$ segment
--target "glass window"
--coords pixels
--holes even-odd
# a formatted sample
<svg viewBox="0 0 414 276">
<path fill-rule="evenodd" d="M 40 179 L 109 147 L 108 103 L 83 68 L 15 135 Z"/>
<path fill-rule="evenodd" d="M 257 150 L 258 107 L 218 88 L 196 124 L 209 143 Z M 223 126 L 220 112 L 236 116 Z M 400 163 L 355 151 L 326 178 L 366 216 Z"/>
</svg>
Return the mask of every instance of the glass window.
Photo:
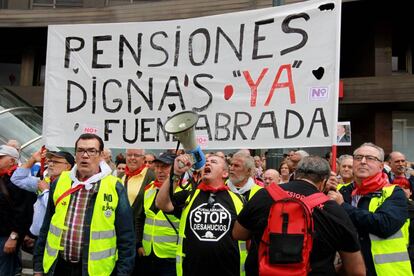
<svg viewBox="0 0 414 276">
<path fill-rule="evenodd" d="M 31 156 L 31 154 L 41 148 L 42 144 L 41 134 L 42 132 L 42 118 L 39 114 L 35 112 L 34 108 L 14 95 L 14 94 L 4 89 L 0 89 L 0 139 L 1 145 L 11 139 L 15 139 L 22 145 L 21 160 L 22 162 Z M 56 150 L 55 146 L 49 150 Z"/>
<path fill-rule="evenodd" d="M 113 6 L 120 5 L 130 4 L 138 1 L 136 0 L 107 0 L 106 4 L 109 6 Z"/>
<path fill-rule="evenodd" d="M 82 6 L 82 4 L 83 0 L 55 0 L 56 2 L 56 6 Z"/>
<path fill-rule="evenodd" d="M 393 112 L 393 128 L 392 132 L 393 148 L 394 151 L 399 151 L 403 153 L 408 161 L 414 161 L 414 149 L 413 145 L 414 137 L 414 113 L 404 112 Z"/>
<path fill-rule="evenodd" d="M 8 109 L 18 107 L 31 107 L 27 103 L 23 101 L 18 98 L 13 94 L 4 89 L 0 89 L 0 112 L 5 109 Z"/>
<path fill-rule="evenodd" d="M 32 5 L 35 6 L 42 6 L 61 7 L 81 6 L 83 6 L 83 0 L 33 0 Z"/>
<path fill-rule="evenodd" d="M 33 0 L 33 5 L 54 5 L 54 0 Z"/>
</svg>

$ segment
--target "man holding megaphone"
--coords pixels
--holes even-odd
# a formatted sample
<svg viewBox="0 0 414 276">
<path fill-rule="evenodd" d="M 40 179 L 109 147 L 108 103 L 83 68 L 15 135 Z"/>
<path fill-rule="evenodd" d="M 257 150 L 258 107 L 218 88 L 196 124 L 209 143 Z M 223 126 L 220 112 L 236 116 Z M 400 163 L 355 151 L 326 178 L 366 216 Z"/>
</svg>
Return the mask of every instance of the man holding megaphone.
<svg viewBox="0 0 414 276">
<path fill-rule="evenodd" d="M 231 236 L 231 230 L 237 215 L 243 207 L 243 203 L 240 197 L 229 190 L 225 183 L 228 173 L 227 164 L 223 158 L 214 155 L 207 158 L 204 168 L 201 182 L 193 191 L 185 190 L 176 193 L 170 198 L 170 181 L 165 181 L 160 190 L 156 200 L 157 207 L 167 213 L 173 214 L 180 219 L 179 238 L 176 261 L 177 275 L 238 275 L 242 274 L 246 253 L 245 244 L 233 240 Z M 178 156 L 175 160 L 172 180 L 174 185 L 178 184 L 182 175 L 194 166 L 194 158 L 188 154 Z"/>
</svg>

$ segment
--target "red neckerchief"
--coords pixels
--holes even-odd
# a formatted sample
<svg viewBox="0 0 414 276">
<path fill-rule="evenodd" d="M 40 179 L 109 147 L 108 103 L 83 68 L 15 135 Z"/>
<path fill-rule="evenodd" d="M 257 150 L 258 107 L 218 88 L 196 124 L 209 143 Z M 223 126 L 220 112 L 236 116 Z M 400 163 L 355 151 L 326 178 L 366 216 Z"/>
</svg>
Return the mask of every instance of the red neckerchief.
<svg viewBox="0 0 414 276">
<path fill-rule="evenodd" d="M 163 183 L 164 182 L 159 182 L 158 180 L 154 180 L 154 182 L 153 183 L 156 188 L 160 189 Z"/>
<path fill-rule="evenodd" d="M 213 187 L 204 183 L 200 183 L 197 187 L 197 189 L 199 189 L 203 191 L 208 192 L 216 193 L 220 191 L 224 191 L 229 190 L 229 187 L 225 185 L 224 184 L 218 187 Z"/>
<path fill-rule="evenodd" d="M 146 165 L 145 164 L 143 165 L 139 168 L 136 170 L 131 172 L 128 167 L 127 165 L 125 169 L 125 174 L 128 178 L 139 174 L 143 171 L 142 170 L 146 168 Z"/>
<path fill-rule="evenodd" d="M 402 188 L 406 189 L 410 189 L 411 190 L 410 184 L 408 180 L 405 176 L 396 176 L 392 183 L 393 184 L 395 184 L 401 187 Z"/>
<path fill-rule="evenodd" d="M 262 187 L 266 187 L 265 186 L 264 182 L 263 182 L 257 178 L 254 178 L 254 180 L 255 184 L 256 184 Z"/>
<path fill-rule="evenodd" d="M 354 185 L 357 187 L 352 191 L 352 195 L 365 195 L 381 190 L 384 186 L 389 185 L 388 178 L 386 174 L 382 172 L 379 172 L 379 173 L 373 176 L 367 178 L 362 181 L 361 185 Z"/>
<path fill-rule="evenodd" d="M 17 169 L 17 165 L 12 166 L 11 168 L 5 169 L 0 170 L 0 177 L 4 176 L 5 175 L 11 176 L 16 169 Z"/>
</svg>

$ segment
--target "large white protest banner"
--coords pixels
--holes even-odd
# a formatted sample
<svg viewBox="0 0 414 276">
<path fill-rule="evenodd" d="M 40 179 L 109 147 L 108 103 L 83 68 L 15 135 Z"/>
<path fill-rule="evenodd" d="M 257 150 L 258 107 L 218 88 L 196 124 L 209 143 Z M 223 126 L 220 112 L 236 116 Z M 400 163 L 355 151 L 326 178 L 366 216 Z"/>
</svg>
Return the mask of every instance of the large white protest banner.
<svg viewBox="0 0 414 276">
<path fill-rule="evenodd" d="M 131 23 L 62 25 L 49 25 L 45 93 L 43 134 L 46 145 L 71 146 L 81 133 L 95 133 L 103 138 L 106 146 L 112 148 L 173 148 L 176 142 L 162 130 L 166 120 L 174 114 L 186 110 L 192 110 L 200 115 L 196 128 L 196 137 L 203 148 L 276 148 L 329 146 L 335 143 L 338 101 L 339 73 L 340 23 L 341 4 L 340 0 L 326 1 L 311 1 L 278 7 L 183 20 Z"/>
</svg>

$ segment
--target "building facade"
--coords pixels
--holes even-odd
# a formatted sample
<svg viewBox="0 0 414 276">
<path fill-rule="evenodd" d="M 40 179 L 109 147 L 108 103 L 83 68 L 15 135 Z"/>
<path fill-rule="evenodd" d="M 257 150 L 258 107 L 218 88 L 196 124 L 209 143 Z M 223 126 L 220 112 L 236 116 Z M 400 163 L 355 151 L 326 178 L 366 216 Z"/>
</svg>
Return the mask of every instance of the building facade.
<svg viewBox="0 0 414 276">
<path fill-rule="evenodd" d="M 390 2 L 369 0 L 351 1 L 343 1 L 342 9 L 341 56 L 340 76 L 343 82 L 343 96 L 340 100 L 339 113 L 339 121 L 350 121 L 352 132 L 352 146 L 338 147 L 338 154 L 351 152 L 355 147 L 366 141 L 371 141 L 383 147 L 386 152 L 397 150 L 404 152 L 409 160 L 414 160 L 414 147 L 410 146 L 414 139 L 414 110 L 413 37 L 411 27 L 409 2 L 400 0 Z M 41 108 L 43 104 L 43 92 L 47 37 L 47 25 L 52 24 L 107 23 L 179 19 L 226 13 L 293 3 L 300 1 L 278 0 L 212 0 L 208 1 L 192 0 L 160 0 L 156 1 L 146 0 L 0 0 L 0 34 L 3 39 L 0 45 L 0 85 L 5 86 L 24 99 L 35 106 Z"/>
</svg>

